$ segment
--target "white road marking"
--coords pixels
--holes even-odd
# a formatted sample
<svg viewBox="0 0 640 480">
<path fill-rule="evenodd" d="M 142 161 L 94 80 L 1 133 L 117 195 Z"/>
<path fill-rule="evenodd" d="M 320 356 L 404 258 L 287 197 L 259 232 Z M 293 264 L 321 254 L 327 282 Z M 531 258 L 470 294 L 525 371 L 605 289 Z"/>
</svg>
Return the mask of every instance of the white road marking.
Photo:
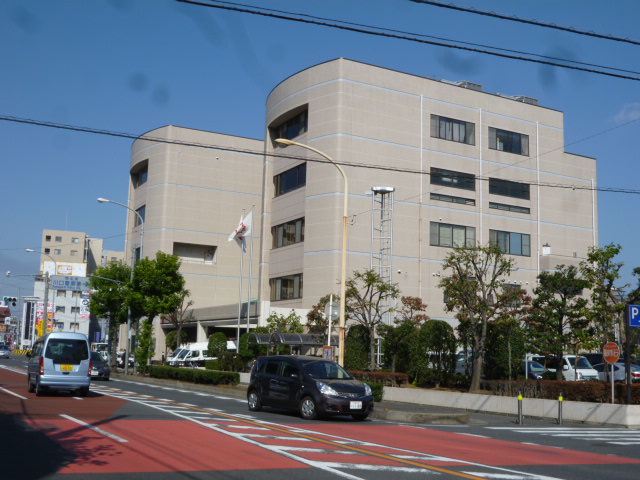
<svg viewBox="0 0 640 480">
<path fill-rule="evenodd" d="M 92 425 L 70 416 L 64 414 L 60 414 L 60 416 L 66 419 L 76 423 L 82 425 L 91 430 L 101 434 L 107 437 L 122 443 L 127 443 L 127 440 L 114 434 L 112 434 L 98 427 Z"/>
<path fill-rule="evenodd" d="M 11 391 L 7 389 L 0 387 L 0 390 L 24 400 L 27 400 L 28 398 Z"/>
</svg>

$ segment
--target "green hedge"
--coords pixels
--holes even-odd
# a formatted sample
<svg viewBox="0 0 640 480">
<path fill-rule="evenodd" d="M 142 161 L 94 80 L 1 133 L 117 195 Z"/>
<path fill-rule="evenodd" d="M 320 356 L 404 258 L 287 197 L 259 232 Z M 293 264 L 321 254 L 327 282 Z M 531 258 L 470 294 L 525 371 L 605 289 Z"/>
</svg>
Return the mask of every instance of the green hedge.
<svg viewBox="0 0 640 480">
<path fill-rule="evenodd" d="M 150 366 L 150 376 L 155 378 L 172 379 L 189 382 L 202 384 L 221 385 L 237 385 L 241 379 L 238 372 L 230 372 L 184 368 L 165 366 Z"/>
</svg>

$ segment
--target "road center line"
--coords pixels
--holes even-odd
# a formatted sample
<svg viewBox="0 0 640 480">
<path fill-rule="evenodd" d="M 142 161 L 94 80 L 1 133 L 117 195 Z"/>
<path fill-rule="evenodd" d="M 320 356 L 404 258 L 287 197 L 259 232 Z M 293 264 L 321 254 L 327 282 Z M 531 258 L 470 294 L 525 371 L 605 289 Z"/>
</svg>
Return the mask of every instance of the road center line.
<svg viewBox="0 0 640 480">
<path fill-rule="evenodd" d="M 22 396 L 16 393 L 4 388 L 0 387 L 0 391 L 1 390 L 9 394 L 17 397 L 24 400 L 27 400 L 27 397 Z"/>
</svg>

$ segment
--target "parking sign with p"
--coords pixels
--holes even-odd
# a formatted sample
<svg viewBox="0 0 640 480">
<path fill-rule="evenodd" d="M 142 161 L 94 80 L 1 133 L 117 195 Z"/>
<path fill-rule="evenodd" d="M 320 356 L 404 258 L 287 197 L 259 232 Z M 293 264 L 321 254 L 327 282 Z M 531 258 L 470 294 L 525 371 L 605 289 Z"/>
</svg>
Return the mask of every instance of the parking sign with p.
<svg viewBox="0 0 640 480">
<path fill-rule="evenodd" d="M 628 307 L 628 311 L 629 325 L 632 327 L 640 327 L 640 305 L 629 305 Z"/>
</svg>

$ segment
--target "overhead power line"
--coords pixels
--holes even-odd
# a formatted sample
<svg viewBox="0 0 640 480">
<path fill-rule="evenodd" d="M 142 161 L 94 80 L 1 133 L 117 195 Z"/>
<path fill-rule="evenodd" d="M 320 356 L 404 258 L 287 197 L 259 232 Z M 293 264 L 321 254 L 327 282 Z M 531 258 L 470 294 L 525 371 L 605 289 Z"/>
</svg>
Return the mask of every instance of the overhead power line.
<svg viewBox="0 0 640 480">
<path fill-rule="evenodd" d="M 338 20 L 330 20 L 337 23 L 330 23 L 324 19 L 304 14 L 289 13 L 285 14 L 278 10 L 271 10 L 258 7 L 245 8 L 231 5 L 242 5 L 229 2 L 209 3 L 193 0 L 175 0 L 182 3 L 266 17 L 315 25 L 369 35 L 391 38 L 442 47 L 455 49 L 516 60 L 552 66 L 640 82 L 640 77 L 633 76 L 612 72 L 615 71 L 639 74 L 637 72 L 562 59 L 557 59 L 567 63 L 560 63 L 546 59 L 554 58 L 535 54 L 525 53 L 521 54 L 535 56 L 540 58 L 534 58 L 506 53 L 510 50 L 491 47 L 478 48 L 462 45 L 460 41 L 458 44 L 420 38 L 388 29 L 345 22 Z M 588 68 L 591 66 L 608 69 L 612 71 L 601 70 L 594 68 Z M 491 48 L 495 50 L 485 50 Z"/>
<path fill-rule="evenodd" d="M 274 152 L 267 154 L 263 151 L 228 147 L 217 145 L 194 142 L 181 141 L 151 136 L 147 134 L 141 135 L 92 128 L 16 117 L 4 115 L 0 115 L 0 121 L 5 121 L 87 133 L 160 143 L 217 150 L 262 157 L 267 156 L 275 158 L 293 159 L 313 163 L 320 163 L 331 164 L 327 160 Z M 577 190 L 584 190 L 614 193 L 635 194 L 640 195 L 640 190 L 636 189 L 605 187 L 597 187 L 581 185 L 523 181 L 523 183 L 533 186 Z M 345 161 L 335 161 L 338 165 L 350 167 L 431 176 L 430 172 L 416 169 L 402 168 L 390 166 L 365 164 Z M 490 177 L 482 177 L 474 175 L 475 180 L 488 181 Z"/>
<path fill-rule="evenodd" d="M 484 11 L 473 8 L 462 7 L 449 3 L 444 3 L 428 0 L 409 0 L 415 3 L 423 4 L 465 12 L 480 15 L 492 17 L 500 19 L 527 24 L 564 31 L 576 34 L 632 44 L 635 45 L 640 45 L 640 42 L 627 38 L 616 37 L 608 34 L 603 34 L 590 31 L 579 30 L 573 27 L 557 25 L 552 23 L 546 23 L 531 19 L 526 19 L 515 16 L 510 16 L 490 11 Z"/>
</svg>

